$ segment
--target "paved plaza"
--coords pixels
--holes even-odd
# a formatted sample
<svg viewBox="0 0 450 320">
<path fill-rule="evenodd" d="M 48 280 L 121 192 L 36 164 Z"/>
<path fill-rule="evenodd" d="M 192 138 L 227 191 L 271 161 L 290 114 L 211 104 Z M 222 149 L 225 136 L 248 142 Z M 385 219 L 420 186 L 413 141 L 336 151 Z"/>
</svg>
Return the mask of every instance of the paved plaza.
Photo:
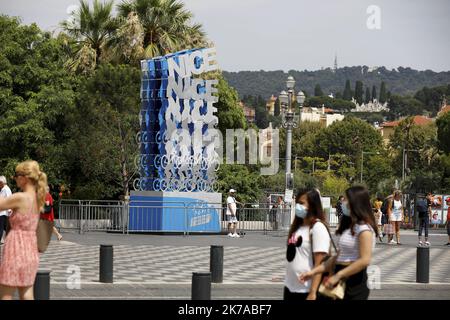
<svg viewBox="0 0 450 320">
<path fill-rule="evenodd" d="M 209 272 L 210 245 L 224 245 L 224 283 L 212 285 L 212 299 L 281 299 L 285 266 L 285 237 L 281 234 L 250 233 L 240 239 L 232 239 L 222 235 L 169 235 L 90 233 L 80 234 L 73 232 L 65 232 L 63 241 L 52 240 L 47 252 L 41 256 L 40 269 L 51 269 L 51 298 L 56 299 L 190 299 L 192 272 Z M 447 240 L 446 234 L 434 234 L 430 236 L 430 284 L 415 284 L 416 270 L 416 234 L 412 231 L 403 231 L 402 246 L 382 244 L 376 244 L 372 265 L 380 268 L 381 289 L 372 290 L 370 299 L 450 299 L 450 248 L 443 245 Z M 114 248 L 114 284 L 104 284 L 99 282 L 99 244 L 112 244 Z M 80 270 L 81 289 L 68 289 L 68 281 L 75 270 Z"/>
</svg>

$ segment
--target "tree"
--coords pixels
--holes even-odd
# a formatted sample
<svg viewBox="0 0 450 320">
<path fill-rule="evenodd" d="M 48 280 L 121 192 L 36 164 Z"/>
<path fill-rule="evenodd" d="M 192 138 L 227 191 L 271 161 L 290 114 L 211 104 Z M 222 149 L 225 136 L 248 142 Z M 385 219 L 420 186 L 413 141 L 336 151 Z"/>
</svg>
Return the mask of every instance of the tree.
<svg viewBox="0 0 450 320">
<path fill-rule="evenodd" d="M 222 164 L 219 169 L 217 175 L 219 187 L 219 193 L 220 191 L 225 199 L 229 189 L 232 188 L 237 190 L 238 200 L 243 203 L 253 203 L 258 202 L 262 194 L 258 181 L 260 176 L 258 173 L 250 171 L 246 166 L 237 164 Z"/>
<path fill-rule="evenodd" d="M 372 100 L 373 102 L 376 98 L 377 100 L 377 92 L 376 87 L 377 86 L 373 85 L 372 90 Z"/>
<path fill-rule="evenodd" d="M 113 4 L 113 0 L 102 3 L 98 0 L 94 0 L 92 11 L 87 0 L 80 0 L 80 6 L 78 10 L 73 13 L 71 18 L 61 23 L 63 30 L 76 40 L 77 44 L 75 57 L 71 59 L 68 64 L 72 70 L 77 70 L 83 72 L 88 72 L 93 70 L 103 57 L 107 48 L 107 42 L 113 37 L 115 32 L 118 27 L 118 21 L 112 16 Z"/>
<path fill-rule="evenodd" d="M 441 180 L 442 192 L 444 192 L 448 194 L 450 193 L 450 154 L 446 154 L 448 155 L 442 155 L 441 158 L 441 163 L 442 169 Z"/>
<path fill-rule="evenodd" d="M 255 122 L 258 128 L 263 129 L 267 128 L 269 124 L 268 117 L 268 113 L 265 100 L 260 96 L 258 96 L 256 101 L 255 110 Z"/>
<path fill-rule="evenodd" d="M 81 93 L 77 112 L 74 113 L 70 130 L 73 138 L 70 144 L 73 152 L 70 152 L 72 168 L 77 168 L 78 172 L 82 174 L 74 179 L 74 195 L 93 197 L 86 192 L 97 192 L 96 197 L 113 197 L 119 195 L 128 196 L 133 177 L 137 172 L 135 165 L 135 159 L 139 151 L 138 145 L 135 139 L 140 127 L 138 118 L 140 107 L 139 89 L 140 85 L 140 71 L 136 68 L 126 65 L 101 64 L 92 76 L 86 81 Z"/>
<path fill-rule="evenodd" d="M 145 58 L 149 58 L 170 53 L 176 51 L 198 47 L 202 47 L 206 45 L 206 37 L 201 25 L 192 22 L 193 14 L 185 8 L 185 4 L 176 0 L 132 0 L 122 2 L 118 7 L 119 15 L 124 18 L 128 17 L 131 12 L 135 12 L 139 18 L 144 32 L 143 46 Z"/>
<path fill-rule="evenodd" d="M 305 102 L 305 106 L 315 107 L 319 108 L 323 106 L 327 108 L 335 109 L 336 110 L 349 111 L 355 107 L 355 106 L 352 102 L 345 100 L 336 98 L 332 98 L 327 96 L 323 96 L 319 97 L 308 97 Z"/>
<path fill-rule="evenodd" d="M 319 133 L 316 138 L 317 150 L 317 156 L 328 158 L 329 155 L 340 154 L 345 154 L 357 169 L 360 167 L 361 155 L 361 151 L 381 151 L 383 147 L 382 138 L 380 134 L 373 126 L 362 120 L 352 117 L 347 117 L 342 121 L 335 122 Z"/>
<path fill-rule="evenodd" d="M 217 115 L 219 122 L 218 127 L 225 137 L 226 129 L 231 129 L 246 128 L 246 121 L 243 110 L 239 105 L 239 99 L 236 90 L 229 86 L 227 82 L 223 77 L 219 76 L 218 78 L 219 82 L 217 87 L 218 91 L 218 102 L 214 105 L 217 109 Z"/>
<path fill-rule="evenodd" d="M 450 112 L 448 112 L 444 114 L 437 118 L 436 122 L 437 130 L 437 137 L 438 141 L 439 149 L 448 154 L 450 154 L 450 138 L 449 140 L 450 134 Z"/>
<path fill-rule="evenodd" d="M 432 88 L 424 87 L 420 90 L 415 93 L 414 98 L 420 101 L 424 106 L 424 108 L 432 113 L 432 115 L 436 115 L 440 108 L 442 104 L 444 98 L 450 99 L 450 83 L 449 85 L 433 87 Z"/>
<path fill-rule="evenodd" d="M 322 90 L 319 84 L 316 84 L 314 91 L 314 96 L 322 96 L 324 95 Z"/>
<path fill-rule="evenodd" d="M 419 150 L 417 151 L 407 151 L 407 169 L 412 170 L 417 169 L 432 170 L 437 164 L 439 152 L 437 146 L 437 129 L 436 124 L 432 123 L 424 126 L 415 125 L 413 121 L 413 117 L 408 117 L 400 122 L 390 140 L 391 153 L 393 154 L 393 167 L 396 171 L 398 175 L 401 175 L 402 170 L 403 150 Z"/>
<path fill-rule="evenodd" d="M 383 104 L 387 101 L 388 97 L 387 98 L 386 86 L 384 81 L 382 81 L 381 84 L 380 89 L 379 102 Z"/>
<path fill-rule="evenodd" d="M 409 96 L 405 97 L 397 95 L 392 95 L 389 101 L 389 106 L 391 115 L 396 118 L 401 117 L 422 114 L 423 104 L 418 100 Z"/>
<path fill-rule="evenodd" d="M 345 190 L 349 188 L 350 186 L 348 182 L 345 178 L 340 178 L 331 173 L 323 173 L 322 183 L 320 189 L 322 194 L 331 197 L 332 203 L 336 203 L 337 199 L 342 195 L 345 194 Z"/>
<path fill-rule="evenodd" d="M 349 101 L 351 101 L 353 96 L 353 92 L 352 92 L 350 84 L 350 80 L 347 79 L 345 84 L 345 88 L 343 94 L 343 99 Z"/>
<path fill-rule="evenodd" d="M 114 37 L 108 41 L 109 50 L 105 53 L 108 55 L 107 60 L 116 62 L 117 63 L 126 63 L 138 65 L 137 62 L 143 58 L 144 58 L 144 30 L 136 13 L 132 10 L 122 22 Z"/>
<path fill-rule="evenodd" d="M 317 155 L 317 135 L 324 130 L 320 124 L 315 122 L 302 122 L 300 125 L 293 129 L 292 134 L 292 153 L 293 157 L 298 157 L 303 160 L 299 165 L 298 170 L 306 168 L 311 171 L 311 163 L 307 163 L 304 158 L 307 157 L 313 157 Z M 286 151 L 286 130 L 280 130 L 280 146 L 279 151 L 281 155 L 284 155 Z"/>
<path fill-rule="evenodd" d="M 365 95 L 365 99 L 364 101 L 366 104 L 370 102 L 371 100 L 371 95 L 369 87 L 366 87 Z"/>
<path fill-rule="evenodd" d="M 355 86 L 355 98 L 357 102 L 357 103 L 361 105 L 363 102 L 363 93 L 364 95 L 363 87 L 363 83 L 360 81 L 356 81 Z"/>
<path fill-rule="evenodd" d="M 43 171 L 47 172 L 49 184 L 55 185 L 68 182 L 64 149 L 69 135 L 65 130 L 68 124 L 67 116 L 75 110 L 76 89 L 79 82 L 64 70 L 64 45 L 61 38 L 52 38 L 50 33 L 43 32 L 34 24 L 29 26 L 21 25 L 19 19 L 0 16 L 0 94 L 0 164 L 3 169 L 1 174 L 8 176 L 13 175 L 15 166 L 18 162 L 28 159 L 33 159 L 39 162 Z"/>
<path fill-rule="evenodd" d="M 378 189 L 379 182 L 393 175 L 392 162 L 387 153 L 382 151 L 379 155 L 375 154 L 371 154 L 365 155 L 363 169 L 364 170 L 363 175 L 364 182 L 368 188 L 371 192 L 375 193 Z"/>
<path fill-rule="evenodd" d="M 275 117 L 279 117 L 280 115 L 280 101 L 277 97 L 277 100 L 275 102 L 274 115 Z"/>
</svg>

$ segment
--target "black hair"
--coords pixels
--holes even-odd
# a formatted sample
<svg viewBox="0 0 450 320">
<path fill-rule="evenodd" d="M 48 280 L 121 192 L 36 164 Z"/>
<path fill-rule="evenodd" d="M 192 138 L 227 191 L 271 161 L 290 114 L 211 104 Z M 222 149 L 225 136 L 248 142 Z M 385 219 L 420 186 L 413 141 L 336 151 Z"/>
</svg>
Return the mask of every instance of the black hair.
<svg viewBox="0 0 450 320">
<path fill-rule="evenodd" d="M 341 235 L 345 230 L 350 229 L 352 235 L 355 235 L 354 230 L 355 224 L 365 223 L 370 225 L 377 236 L 378 236 L 378 229 L 376 224 L 374 215 L 370 201 L 370 197 L 368 191 L 365 187 L 359 186 L 354 186 L 346 189 L 346 195 L 348 200 L 348 204 L 350 211 L 350 217 L 344 216 L 343 217 L 336 232 L 337 235 Z"/>
<path fill-rule="evenodd" d="M 295 203 L 299 203 L 301 197 L 306 194 L 307 195 L 308 209 L 307 217 L 313 217 L 320 220 L 325 224 L 326 222 L 325 216 L 322 205 L 320 194 L 317 189 L 313 188 L 314 189 L 303 189 L 298 192 L 295 199 Z M 291 225 L 288 236 L 288 240 L 292 235 L 303 223 L 304 219 L 295 216 L 294 220 Z"/>
</svg>

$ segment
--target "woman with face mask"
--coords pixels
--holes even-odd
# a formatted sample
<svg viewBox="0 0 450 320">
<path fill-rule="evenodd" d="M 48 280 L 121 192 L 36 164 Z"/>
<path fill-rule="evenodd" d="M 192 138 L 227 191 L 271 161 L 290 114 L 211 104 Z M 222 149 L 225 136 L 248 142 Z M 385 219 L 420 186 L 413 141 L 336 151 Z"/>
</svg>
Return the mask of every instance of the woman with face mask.
<svg viewBox="0 0 450 320">
<path fill-rule="evenodd" d="M 295 217 L 289 231 L 287 254 L 286 253 L 287 263 L 285 280 L 284 297 L 285 300 L 315 300 L 320 281 L 321 276 L 314 277 L 310 280 L 303 282 L 299 282 L 299 275 L 304 272 L 310 271 L 314 266 L 319 266 L 328 253 L 330 248 L 330 236 L 325 223 L 325 216 L 322 207 L 320 193 L 315 189 L 303 190 L 298 193 L 296 197 L 295 212 Z"/>
<path fill-rule="evenodd" d="M 346 286 L 345 291 L 344 300 L 367 300 L 370 292 L 367 286 L 367 268 L 371 262 L 372 254 L 378 232 L 367 189 L 360 186 L 355 186 L 347 189 L 346 194 L 347 201 L 342 205 L 343 213 L 343 218 L 336 232 L 339 237 L 338 245 L 339 247 L 339 253 L 336 260 L 335 269 L 331 271 L 332 263 L 330 258 L 322 265 L 300 275 L 300 281 L 306 281 L 313 277 L 323 273 L 333 271 L 333 275 L 326 280 L 324 284 L 327 288 L 331 289 L 341 281 L 345 281 Z"/>
</svg>

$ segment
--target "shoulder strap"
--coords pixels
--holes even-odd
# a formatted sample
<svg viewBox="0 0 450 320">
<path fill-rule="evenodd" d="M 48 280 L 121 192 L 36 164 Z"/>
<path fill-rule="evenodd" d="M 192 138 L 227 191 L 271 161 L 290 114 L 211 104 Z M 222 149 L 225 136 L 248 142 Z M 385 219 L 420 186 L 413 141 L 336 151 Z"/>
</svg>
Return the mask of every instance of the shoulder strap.
<svg viewBox="0 0 450 320">
<path fill-rule="evenodd" d="M 311 226 L 310 231 L 311 247 L 311 251 L 313 254 L 313 244 L 312 246 L 313 240 L 312 233 L 312 229 L 317 222 L 318 222 L 322 223 L 325 227 L 329 235 L 330 239 L 331 242 L 334 249 L 337 254 L 338 252 L 338 251 L 332 236 L 326 224 L 323 223 L 320 219 L 316 219 Z"/>
</svg>

